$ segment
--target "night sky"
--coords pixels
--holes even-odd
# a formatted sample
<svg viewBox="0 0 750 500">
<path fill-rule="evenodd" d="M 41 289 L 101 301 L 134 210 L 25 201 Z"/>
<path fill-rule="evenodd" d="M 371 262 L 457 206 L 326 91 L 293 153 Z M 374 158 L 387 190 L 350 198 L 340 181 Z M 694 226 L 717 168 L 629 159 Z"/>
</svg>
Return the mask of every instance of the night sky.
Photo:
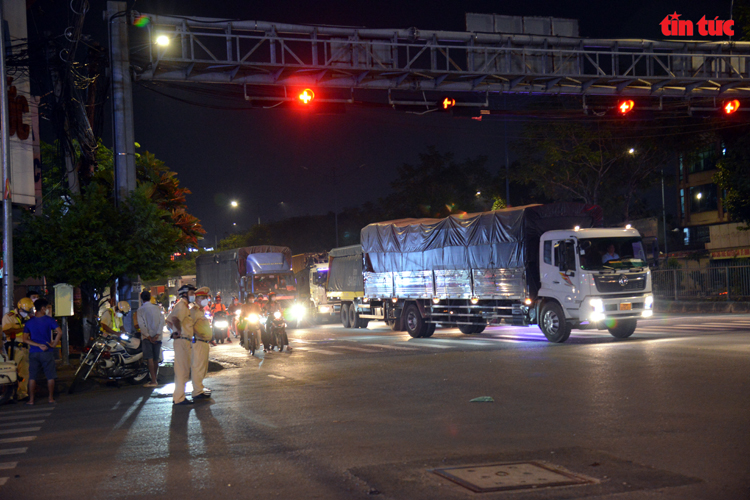
<svg viewBox="0 0 750 500">
<path fill-rule="evenodd" d="M 208 246 L 231 230 L 248 230 L 260 215 L 262 223 L 290 216 L 325 213 L 334 209 L 359 205 L 386 195 L 400 163 L 417 163 L 419 154 L 432 144 L 442 151 L 454 152 L 458 159 L 486 155 L 490 171 L 497 171 L 506 164 L 502 121 L 480 122 L 433 113 L 421 117 L 383 108 L 348 107 L 344 115 L 312 115 L 288 109 L 219 110 L 185 104 L 136 85 L 134 89 L 135 139 L 179 174 L 180 181 L 194 193 L 188 199 L 190 212 L 199 217 L 208 233 L 204 245 Z M 308 24 L 322 24 L 377 28 L 403 28 L 415 26 L 421 29 L 464 31 L 464 12 L 494 13 L 507 15 L 550 16 L 579 19 L 582 37 L 663 39 L 658 23 L 675 10 L 696 22 L 701 16 L 729 18 L 730 1 L 610 1 L 548 2 L 528 0 L 522 2 L 460 1 L 283 1 L 253 2 L 238 0 L 208 1 L 138 1 L 133 8 L 139 12 Z M 101 13 L 106 2 L 94 1 L 83 30 L 107 45 Z M 49 12 L 69 2 L 44 2 Z M 331 178 L 335 167 L 340 175 L 337 191 Z M 111 145 L 108 117 L 104 135 L 105 144 Z M 519 127 L 508 127 L 511 142 L 518 134 Z M 236 210 L 228 207 L 232 198 L 241 204 Z"/>
</svg>

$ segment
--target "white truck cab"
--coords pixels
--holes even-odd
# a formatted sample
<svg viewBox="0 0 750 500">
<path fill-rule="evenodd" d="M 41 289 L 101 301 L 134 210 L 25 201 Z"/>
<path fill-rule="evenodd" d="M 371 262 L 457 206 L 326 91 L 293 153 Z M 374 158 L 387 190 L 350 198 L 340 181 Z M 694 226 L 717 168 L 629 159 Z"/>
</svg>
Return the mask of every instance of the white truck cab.
<svg viewBox="0 0 750 500">
<path fill-rule="evenodd" d="M 539 256 L 540 286 L 538 293 L 538 323 L 547 337 L 562 342 L 570 335 L 570 328 L 589 328 L 608 329 L 612 335 L 618 338 L 628 338 L 635 330 L 638 319 L 653 316 L 652 280 L 641 237 L 637 230 L 628 228 L 600 228 L 545 231 L 540 240 Z"/>
</svg>

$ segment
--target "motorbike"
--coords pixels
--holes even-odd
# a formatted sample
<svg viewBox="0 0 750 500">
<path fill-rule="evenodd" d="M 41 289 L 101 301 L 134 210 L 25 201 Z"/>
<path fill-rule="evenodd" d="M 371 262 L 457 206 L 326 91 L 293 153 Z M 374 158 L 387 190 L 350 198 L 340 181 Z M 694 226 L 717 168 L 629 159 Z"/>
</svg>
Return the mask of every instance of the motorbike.
<svg viewBox="0 0 750 500">
<path fill-rule="evenodd" d="M 286 331 L 286 322 L 283 315 L 280 311 L 274 311 L 272 318 L 264 318 L 264 346 L 267 350 L 272 351 L 274 350 L 274 346 L 278 346 L 280 352 L 283 352 L 285 346 L 289 351 L 289 346 L 288 337 Z M 265 341 L 268 340 L 268 345 Z"/>
<path fill-rule="evenodd" d="M 92 346 L 87 349 L 86 355 L 82 360 L 68 391 L 71 395 L 81 380 L 87 380 L 90 376 L 101 380 L 112 381 L 124 380 L 133 384 L 138 384 L 144 381 L 149 375 L 148 365 L 144 359 L 141 347 L 141 340 L 127 333 L 122 333 L 119 337 L 100 335 L 95 339 Z M 164 359 L 161 352 L 159 363 Z"/>
<path fill-rule="evenodd" d="M 245 349 L 250 351 L 251 355 L 255 355 L 256 350 L 260 350 L 261 334 L 260 317 L 254 313 L 250 313 L 244 322 L 244 327 L 242 330 L 242 344 Z"/>
<path fill-rule="evenodd" d="M 4 356 L 0 355 L 0 405 L 7 403 L 12 400 L 16 392 L 18 384 L 17 375 L 17 366 L 16 362 L 5 358 Z"/>
<path fill-rule="evenodd" d="M 213 315 L 212 326 L 212 337 L 215 342 L 219 343 L 223 343 L 227 340 L 227 336 L 230 323 L 229 315 L 223 311 L 218 311 Z"/>
</svg>

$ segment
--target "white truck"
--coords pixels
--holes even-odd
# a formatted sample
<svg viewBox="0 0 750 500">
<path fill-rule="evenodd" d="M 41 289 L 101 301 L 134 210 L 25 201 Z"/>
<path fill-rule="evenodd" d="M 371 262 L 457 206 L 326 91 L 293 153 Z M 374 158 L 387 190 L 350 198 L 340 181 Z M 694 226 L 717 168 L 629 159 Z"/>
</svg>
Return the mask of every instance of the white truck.
<svg viewBox="0 0 750 500">
<path fill-rule="evenodd" d="M 456 326 L 465 334 L 481 333 L 487 326 L 503 322 L 518 325 L 537 324 L 549 341 L 559 343 L 567 340 L 572 329 L 607 329 L 616 338 L 627 338 L 635 331 L 638 319 L 653 315 L 652 280 L 640 234 L 632 228 L 601 228 L 601 208 L 576 203 L 545 204 L 437 219 L 407 219 L 371 224 L 361 231 L 362 292 L 341 303 L 342 324 L 359 328 L 371 319 L 385 320 L 395 330 L 405 330 L 413 337 L 430 337 L 438 326 Z"/>
</svg>

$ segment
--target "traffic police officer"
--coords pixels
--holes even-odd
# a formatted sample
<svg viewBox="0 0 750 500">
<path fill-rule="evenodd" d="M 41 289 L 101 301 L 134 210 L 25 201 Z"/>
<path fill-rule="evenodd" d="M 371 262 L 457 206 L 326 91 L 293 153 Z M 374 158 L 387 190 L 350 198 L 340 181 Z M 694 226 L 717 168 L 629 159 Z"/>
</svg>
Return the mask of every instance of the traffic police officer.
<svg viewBox="0 0 750 500">
<path fill-rule="evenodd" d="M 115 335 L 119 336 L 120 332 L 123 328 L 123 316 L 129 313 L 130 309 L 130 304 L 126 301 L 119 301 L 114 308 L 107 308 L 100 318 L 100 326 L 102 333 L 109 335 Z"/>
<path fill-rule="evenodd" d="M 25 400 L 28 396 L 29 365 L 28 361 L 29 357 L 28 345 L 17 339 L 17 335 L 22 337 L 23 331 L 23 325 L 33 314 L 34 305 L 31 299 L 27 297 L 22 299 L 18 302 L 16 311 L 10 311 L 2 317 L 3 344 L 7 351 L 9 359 L 16 362 L 17 366 L 18 380 L 18 385 L 17 396 L 18 400 Z"/>
<path fill-rule="evenodd" d="M 167 325 L 171 328 L 174 350 L 174 365 L 175 387 L 173 395 L 173 405 L 184 405 L 193 404 L 192 399 L 185 398 L 185 386 L 190 377 L 192 351 L 191 353 L 192 340 L 194 332 L 194 318 L 190 313 L 190 306 L 195 300 L 195 286 L 188 284 L 182 286 L 178 291 L 179 298 L 166 320 Z"/>
<path fill-rule="evenodd" d="M 211 397 L 211 390 L 203 386 L 203 380 L 207 372 L 209 359 L 209 354 L 211 335 L 211 330 L 207 319 L 202 309 L 207 305 L 210 295 L 210 291 L 208 287 L 202 287 L 195 291 L 196 303 L 191 305 L 190 314 L 194 321 L 194 333 L 192 349 L 192 354 L 191 377 L 193 389 L 192 394 L 193 399 L 207 399 Z"/>
</svg>

